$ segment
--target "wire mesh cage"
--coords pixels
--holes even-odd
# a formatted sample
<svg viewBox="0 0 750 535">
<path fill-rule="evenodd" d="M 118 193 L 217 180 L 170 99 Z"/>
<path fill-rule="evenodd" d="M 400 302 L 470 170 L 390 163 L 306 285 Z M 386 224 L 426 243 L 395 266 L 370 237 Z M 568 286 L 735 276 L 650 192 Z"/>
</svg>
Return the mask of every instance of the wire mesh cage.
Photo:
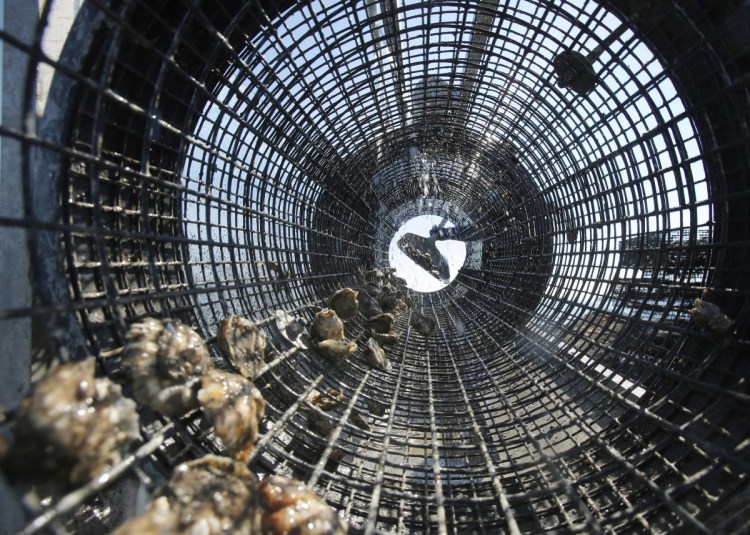
<svg viewBox="0 0 750 535">
<path fill-rule="evenodd" d="M 47 1 L 29 8 L 7 0 L 1 37 L 4 57 L 0 235 L 6 286 L 0 310 L 7 409 L 0 452 L 13 440 L 20 395 L 61 363 L 95 357 L 97 377 L 107 377 L 132 398 L 136 389 L 123 369 L 130 329 L 152 317 L 188 324 L 206 341 L 214 367 L 235 370 L 217 341 L 222 320 L 235 315 L 253 321 L 269 338 L 269 358 L 253 381 L 265 398 L 265 412 L 247 466 L 262 480 L 279 473 L 304 481 L 336 511 L 353 533 L 740 532 L 749 521 L 750 417 L 748 317 L 750 209 L 750 4 L 742 0 L 583 0 L 359 1 L 121 0 Z M 16 483 L 29 466 L 5 471 L 2 489 L 7 531 L 106 533 L 143 511 L 150 495 L 184 462 L 228 451 L 203 408 L 167 417 L 139 403 L 137 438 L 122 460 L 58 493 Z M 314 349 L 279 332 L 280 317 L 308 326 L 336 291 L 347 286 L 368 293 L 361 272 L 393 266 L 392 239 L 412 218 L 441 217 L 466 246 L 466 258 L 452 281 L 431 292 L 411 291 L 412 303 L 395 316 L 389 369 L 369 367 L 365 356 L 369 319 L 360 313 L 345 323 L 345 335 L 358 349 L 341 363 L 322 360 Z M 321 434 L 311 398 L 338 400 L 340 411 Z M 434 318 L 434 334 L 419 333 L 414 318 Z M 72 6 L 75 16 L 64 23 L 59 12 Z"/>
</svg>

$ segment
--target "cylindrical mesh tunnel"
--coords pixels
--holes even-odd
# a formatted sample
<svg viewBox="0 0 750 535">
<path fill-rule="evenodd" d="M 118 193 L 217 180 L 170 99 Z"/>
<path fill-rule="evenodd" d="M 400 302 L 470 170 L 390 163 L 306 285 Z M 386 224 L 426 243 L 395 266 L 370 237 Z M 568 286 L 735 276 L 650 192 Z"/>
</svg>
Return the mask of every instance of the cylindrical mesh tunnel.
<svg viewBox="0 0 750 535">
<path fill-rule="evenodd" d="M 750 39 L 747 1 L 396 1 L 87 0 L 81 8 L 59 61 L 44 54 L 44 27 L 55 24 L 53 4 L 44 4 L 37 33 L 24 42 L 3 30 L 4 46 L 24 53 L 32 65 L 26 88 L 34 88 L 36 67 L 55 72 L 43 113 L 18 129 L 2 127 L 3 141 L 21 141 L 26 213 L 0 220 L 5 229 L 27 229 L 32 247 L 34 305 L 3 308 L 5 321 L 32 316 L 41 360 L 97 357 L 101 372 L 123 383 L 119 362 L 129 325 L 149 316 L 175 318 L 198 329 L 221 366 L 215 339 L 218 321 L 234 313 L 272 330 L 277 309 L 308 319 L 338 288 L 356 285 L 355 270 L 389 266 L 390 241 L 402 224 L 419 215 L 434 215 L 473 229 L 466 238 L 467 258 L 455 281 L 435 292 L 419 294 L 416 310 L 397 317 L 398 344 L 388 349 L 391 371 L 369 369 L 358 353 L 339 365 L 326 364 L 309 351 L 283 351 L 258 380 L 268 404 L 262 434 L 249 465 L 257 474 L 284 473 L 308 482 L 349 522 L 351 532 L 733 532 L 747 523 L 750 422 L 748 319 L 750 208 Z M 137 458 L 114 485 L 132 477 L 156 485 L 179 462 L 222 449 L 199 412 L 172 423 L 145 410 L 141 414 L 143 440 L 165 434 L 161 447 Z M 368 416 L 370 431 L 339 421 L 333 443 L 316 445 L 299 404 L 313 388 L 341 390 L 352 408 Z M 102 494 L 79 500 L 57 523 L 102 532 L 132 513 L 130 503 Z M 567 51 L 588 56 L 595 75 L 593 90 L 580 90 L 554 68 Z M 688 312 L 698 297 L 717 305 L 734 323 L 725 333 L 707 328 Z M 427 338 L 409 328 L 410 313 L 436 317 L 438 332 Z M 347 335 L 356 340 L 366 321 L 360 316 L 347 323 Z M 268 267 L 273 261 L 290 272 L 282 281 Z M 28 96 L 28 118 L 38 104 Z"/>
</svg>

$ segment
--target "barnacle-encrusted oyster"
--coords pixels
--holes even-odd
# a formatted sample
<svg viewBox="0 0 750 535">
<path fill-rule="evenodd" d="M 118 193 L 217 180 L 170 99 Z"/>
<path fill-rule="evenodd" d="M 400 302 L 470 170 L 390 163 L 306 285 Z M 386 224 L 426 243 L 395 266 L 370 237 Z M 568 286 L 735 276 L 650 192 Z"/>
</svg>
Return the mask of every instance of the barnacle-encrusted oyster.
<svg viewBox="0 0 750 535">
<path fill-rule="evenodd" d="M 321 356 L 332 363 L 336 364 L 344 360 L 356 351 L 357 347 L 356 343 L 352 341 L 342 340 L 325 340 L 318 342 L 313 342 L 313 346 Z"/>
<path fill-rule="evenodd" d="M 233 533 L 260 533 L 260 511 L 258 500 L 258 487 L 257 478 L 244 464 L 225 457 L 207 455 L 199 459 L 182 464 L 176 467 L 169 482 L 158 491 L 146 512 L 121 526 L 113 535 L 142 535 L 174 533 L 215 535 Z"/>
<path fill-rule="evenodd" d="M 722 334 L 728 331 L 731 327 L 733 322 L 726 314 L 722 313 L 721 309 L 716 305 L 700 298 L 696 298 L 694 308 L 689 310 L 690 313 L 697 326 L 702 329 L 718 334 Z"/>
<path fill-rule="evenodd" d="M 220 321 L 217 333 L 217 340 L 219 348 L 236 369 L 244 376 L 252 379 L 257 376 L 264 364 L 267 338 L 264 332 L 252 322 L 239 316 L 231 316 Z"/>
<path fill-rule="evenodd" d="M 133 384 L 133 395 L 138 402 L 168 416 L 179 416 L 197 407 L 196 388 L 200 375 L 213 366 L 208 350 L 202 338 L 191 328 L 183 324 L 166 319 L 145 318 L 142 322 L 133 324 L 127 336 L 129 341 L 124 350 L 123 359 L 123 369 Z"/>
<path fill-rule="evenodd" d="M 240 375 L 212 368 L 201 377 L 201 388 L 198 394 L 198 399 L 208 419 L 212 422 L 216 434 L 221 440 L 233 458 L 244 462 L 248 460 L 258 433 L 258 424 L 265 412 L 265 402 L 260 392 L 253 383 Z"/>
<path fill-rule="evenodd" d="M 344 340 L 344 328 L 343 323 L 334 310 L 328 309 L 324 309 L 316 313 L 311 330 L 311 336 L 316 339 L 321 340 Z"/>
<path fill-rule="evenodd" d="M 387 371 L 390 369 L 391 365 L 384 351 L 373 338 L 369 338 L 366 344 L 366 348 L 363 353 L 364 358 L 366 363 L 372 367 Z"/>
<path fill-rule="evenodd" d="M 336 292 L 331 298 L 329 302 L 329 307 L 334 310 L 341 320 L 349 320 L 357 315 L 359 307 L 358 299 L 357 301 L 358 292 L 352 289 L 347 287 Z"/>
<path fill-rule="evenodd" d="M 6 472 L 12 477 L 32 480 L 56 478 L 62 483 L 82 484 L 99 475 L 120 461 L 131 445 L 139 437 L 138 416 L 135 403 L 122 395 L 120 386 L 105 378 L 95 378 L 95 360 L 91 358 L 83 361 L 58 365 L 43 378 L 20 403 L 13 426 L 14 440 L 3 462 Z"/>
<path fill-rule="evenodd" d="M 376 332 L 385 334 L 391 332 L 395 320 L 394 316 L 388 313 L 384 313 L 370 318 L 368 320 L 368 325 L 372 330 Z"/>
<path fill-rule="evenodd" d="M 346 524 L 328 505 L 322 498 L 318 496 L 308 487 L 299 481 L 278 475 L 273 475 L 262 481 L 259 487 L 260 502 L 263 510 L 262 523 L 263 533 L 269 535 L 342 535 L 347 533 L 348 528 Z"/>
<path fill-rule="evenodd" d="M 414 312 L 411 317 L 411 325 L 416 332 L 424 336 L 432 336 L 435 334 L 437 325 L 435 319 Z"/>
</svg>

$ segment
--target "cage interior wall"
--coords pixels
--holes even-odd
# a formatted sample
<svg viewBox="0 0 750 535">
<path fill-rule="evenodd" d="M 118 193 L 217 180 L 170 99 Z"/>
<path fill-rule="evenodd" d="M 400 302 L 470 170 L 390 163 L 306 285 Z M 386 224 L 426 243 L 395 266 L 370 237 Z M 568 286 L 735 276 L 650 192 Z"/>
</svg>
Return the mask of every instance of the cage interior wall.
<svg viewBox="0 0 750 535">
<path fill-rule="evenodd" d="M 34 317 L 36 344 L 46 346 L 37 364 L 95 355 L 101 372 L 122 383 L 121 357 L 128 326 L 148 316 L 170 317 L 192 326 L 206 339 L 219 366 L 229 367 L 216 347 L 217 322 L 232 314 L 248 317 L 271 332 L 277 309 L 308 319 L 342 286 L 356 286 L 355 270 L 389 266 L 390 237 L 411 217 L 434 214 L 473 227 L 467 262 L 454 282 L 437 292 L 417 294 L 418 306 L 396 319 L 399 342 L 388 350 L 391 371 L 369 369 L 358 353 L 340 365 L 328 365 L 309 351 L 278 350 L 277 359 L 257 381 L 267 400 L 266 418 L 250 466 L 257 474 L 284 473 L 308 482 L 348 521 L 352 532 L 733 532 L 746 522 L 750 421 L 748 318 L 750 207 L 750 9 L 744 1 L 392 1 L 86 0 L 59 60 L 47 57 L 40 48 L 52 5 L 44 4 L 37 34 L 25 43 L 2 31 L 3 44 L 29 55 L 31 88 L 37 65 L 55 71 L 45 114 L 1 135 L 22 142 L 25 215 L 0 219 L 1 226 L 28 231 L 33 262 L 34 306 L 3 308 L 2 318 Z M 158 447 L 143 449 L 109 488 L 156 487 L 178 462 L 222 450 L 200 412 L 171 422 L 144 409 L 141 413 L 143 443 L 161 436 Z M 368 417 L 370 432 L 339 421 L 334 443 L 317 444 L 298 405 L 311 390 L 330 387 L 344 392 L 350 406 Z M 105 531 L 134 513 L 131 501 L 98 491 L 44 518 L 58 529 Z M 586 95 L 558 84 L 553 60 L 566 49 L 588 54 L 595 50 L 596 86 Z M 723 335 L 701 329 L 688 313 L 698 296 L 719 306 L 734 322 Z M 410 328 L 409 315 L 419 312 L 437 319 L 437 334 L 425 338 Z M 281 283 L 267 267 L 273 261 L 292 273 Z M 354 339 L 366 326 L 360 316 L 345 327 Z"/>
</svg>

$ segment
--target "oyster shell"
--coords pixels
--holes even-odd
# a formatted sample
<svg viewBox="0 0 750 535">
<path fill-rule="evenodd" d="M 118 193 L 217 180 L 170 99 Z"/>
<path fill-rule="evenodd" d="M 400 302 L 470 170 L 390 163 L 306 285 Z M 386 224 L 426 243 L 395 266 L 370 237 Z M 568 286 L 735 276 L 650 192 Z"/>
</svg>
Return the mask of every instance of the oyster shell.
<svg viewBox="0 0 750 535">
<path fill-rule="evenodd" d="M 122 525 L 112 535 L 145 535 L 167 533 L 179 533 L 209 535 L 232 533 L 259 533 L 261 510 L 258 503 L 258 488 L 257 479 L 243 463 L 213 455 L 207 455 L 199 459 L 177 466 L 169 482 L 159 490 L 146 512 Z"/>
<path fill-rule="evenodd" d="M 340 319 L 345 321 L 355 317 L 359 309 L 359 304 L 357 298 L 359 292 L 347 287 L 336 292 L 331 298 L 329 302 L 329 307 L 334 310 Z"/>
<path fill-rule="evenodd" d="M 391 333 L 386 334 L 382 333 L 372 332 L 372 337 L 378 344 L 383 345 L 395 345 L 399 340 L 399 336 L 395 334 Z"/>
<path fill-rule="evenodd" d="M 13 478 L 36 480 L 61 479 L 60 483 L 82 484 L 96 477 L 120 461 L 133 442 L 140 437 L 136 404 L 122 395 L 120 386 L 105 378 L 95 379 L 95 360 L 90 358 L 81 362 L 62 364 L 52 368 L 20 403 L 13 426 L 14 440 L 3 462 L 6 472 Z"/>
<path fill-rule="evenodd" d="M 394 316 L 388 313 L 384 313 L 379 315 L 372 317 L 368 320 L 368 326 L 374 331 L 380 333 L 387 333 L 391 332 L 395 320 Z"/>
<path fill-rule="evenodd" d="M 197 407 L 196 391 L 194 387 L 202 373 L 214 366 L 203 340 L 193 329 L 178 322 L 146 318 L 140 323 L 133 324 L 127 336 L 129 341 L 124 350 L 123 359 L 123 370 L 133 384 L 133 397 L 140 403 L 168 416 L 179 416 Z"/>
<path fill-rule="evenodd" d="M 343 323 L 334 310 L 328 309 L 324 309 L 317 313 L 315 316 L 311 330 L 311 336 L 319 340 L 344 340 L 344 328 Z"/>
<path fill-rule="evenodd" d="M 255 378 L 263 367 L 267 341 L 265 333 L 256 325 L 252 322 L 239 316 L 231 316 L 220 321 L 217 333 L 217 340 L 219 348 L 224 355 L 242 375 L 251 379 Z"/>
<path fill-rule="evenodd" d="M 330 419 L 316 411 L 308 411 L 308 428 L 316 433 L 330 439 L 337 421 L 341 419 L 346 408 L 345 397 L 343 393 L 331 388 L 327 388 L 324 394 L 316 390 L 312 391 L 308 396 L 307 400 L 310 404 L 324 412 L 330 414 L 333 419 Z M 366 431 L 370 431 L 370 427 L 367 422 L 355 408 L 350 413 L 349 420 L 358 427 Z M 340 456 L 344 454 L 337 452 Z"/>
<path fill-rule="evenodd" d="M 376 299 L 371 296 L 365 291 L 361 291 L 358 296 L 360 313 L 366 318 L 370 318 L 379 315 L 383 313 L 382 309 Z"/>
<path fill-rule="evenodd" d="M 366 348 L 363 354 L 366 363 L 372 367 L 386 371 L 390 370 L 391 366 L 390 362 L 386 356 L 385 352 L 373 338 L 369 338 L 366 344 Z"/>
<path fill-rule="evenodd" d="M 731 327 L 733 322 L 726 314 L 722 313 L 721 309 L 716 305 L 700 298 L 696 298 L 694 308 L 689 310 L 690 313 L 697 326 L 702 329 L 718 334 L 726 333 Z"/>
<path fill-rule="evenodd" d="M 318 342 L 313 342 L 313 347 L 325 358 L 335 364 L 340 362 L 345 359 L 356 351 L 357 347 L 356 343 L 352 341 L 340 340 L 325 340 Z"/>
<path fill-rule="evenodd" d="M 248 380 L 240 375 L 212 368 L 201 377 L 201 388 L 197 395 L 207 417 L 212 424 L 217 435 L 226 447 L 232 458 L 244 462 L 248 460 L 258 433 L 258 422 L 265 414 L 265 402 L 259 390 Z"/>
<path fill-rule="evenodd" d="M 328 505 L 323 499 L 318 496 L 308 487 L 299 481 L 278 475 L 272 475 L 261 482 L 259 488 L 260 502 L 263 509 L 262 524 L 263 533 L 269 535 L 284 535 L 288 534 L 303 535 L 342 535 L 347 533 L 348 528 L 346 524 Z"/>
<path fill-rule="evenodd" d="M 418 313 L 413 313 L 411 319 L 411 325 L 416 332 L 424 336 L 433 336 L 436 331 L 437 324 L 434 318 L 427 317 Z"/>
</svg>

